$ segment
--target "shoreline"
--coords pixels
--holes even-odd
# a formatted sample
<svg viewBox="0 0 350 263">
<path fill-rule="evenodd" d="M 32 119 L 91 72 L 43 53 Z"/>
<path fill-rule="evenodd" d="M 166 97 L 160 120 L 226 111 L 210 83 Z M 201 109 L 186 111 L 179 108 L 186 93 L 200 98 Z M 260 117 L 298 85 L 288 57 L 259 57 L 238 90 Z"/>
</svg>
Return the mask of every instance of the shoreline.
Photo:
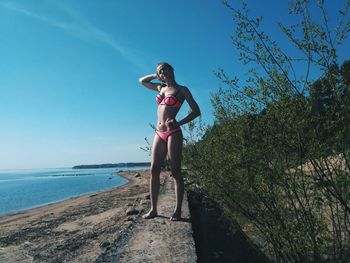
<svg viewBox="0 0 350 263">
<path fill-rule="evenodd" d="M 128 182 L 120 186 L 109 189 L 91 193 L 38 207 L 0 216 L 0 262 L 82 262 L 93 262 L 105 249 L 108 244 L 112 242 L 118 232 L 130 226 L 149 206 L 148 193 L 149 171 L 139 170 L 121 172 L 117 175 L 124 177 Z M 135 177 L 135 173 L 140 173 L 140 177 Z"/>
<path fill-rule="evenodd" d="M 3 214 L 0 214 L 0 219 L 5 216 L 9 216 L 14 215 L 18 213 L 24 213 L 29 210 L 56 204 L 62 202 L 81 197 L 87 196 L 93 194 L 111 190 L 116 189 L 123 186 L 128 184 L 129 182 L 128 178 L 127 178 L 121 174 L 125 171 L 116 171 L 113 176 L 118 176 L 123 178 L 127 181 L 117 186 L 114 186 L 110 188 L 106 188 L 101 190 L 95 191 L 87 192 L 77 195 L 73 195 L 69 197 L 64 197 L 64 198 L 53 201 L 51 201 L 47 203 L 43 203 L 29 207 L 14 211 L 7 212 Z M 66 177 L 85 176 L 90 174 L 80 174 L 78 175 L 64 175 Z M 53 177 L 62 176 L 62 175 L 52 175 Z M 142 171 L 144 170 L 140 170 L 138 171 Z M 130 171 L 133 172 L 133 170 Z"/>
</svg>

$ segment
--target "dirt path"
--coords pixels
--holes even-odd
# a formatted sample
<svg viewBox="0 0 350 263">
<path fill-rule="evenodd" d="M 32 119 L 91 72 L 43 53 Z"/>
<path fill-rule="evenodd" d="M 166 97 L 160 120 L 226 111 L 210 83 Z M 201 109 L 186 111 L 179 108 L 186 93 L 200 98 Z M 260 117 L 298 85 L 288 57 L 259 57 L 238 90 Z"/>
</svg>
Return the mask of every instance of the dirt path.
<svg viewBox="0 0 350 263">
<path fill-rule="evenodd" d="M 116 239 L 107 251 L 98 258 L 97 262 L 126 262 L 130 263 L 143 262 L 184 262 L 188 263 L 197 261 L 189 210 L 186 195 L 183 204 L 183 220 L 176 222 L 170 221 L 169 218 L 171 216 L 175 206 L 175 199 L 174 186 L 171 178 L 167 175 L 162 183 L 161 191 L 159 196 L 158 217 L 148 220 L 138 219 L 129 231 L 125 231 L 126 238 L 122 238 Z"/>
</svg>

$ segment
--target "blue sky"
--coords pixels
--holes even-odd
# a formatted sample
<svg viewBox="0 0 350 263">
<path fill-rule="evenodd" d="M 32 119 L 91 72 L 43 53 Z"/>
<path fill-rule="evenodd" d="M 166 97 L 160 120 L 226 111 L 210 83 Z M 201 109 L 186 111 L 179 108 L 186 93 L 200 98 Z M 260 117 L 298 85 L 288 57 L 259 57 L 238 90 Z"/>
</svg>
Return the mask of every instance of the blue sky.
<svg viewBox="0 0 350 263">
<path fill-rule="evenodd" d="M 166 61 L 174 66 L 177 82 L 188 87 L 200 106 L 204 122 L 210 124 L 213 120 L 210 93 L 217 91 L 221 84 L 212 72 L 221 67 L 232 73 L 243 76 L 245 71 L 239 61 L 237 52 L 229 41 L 233 26 L 229 10 L 218 1 L 212 0 L 147 1 L 113 0 L 0 0 L 0 117 L 1 121 L 0 138 L 0 169 L 46 168 L 69 167 L 80 164 L 149 161 L 149 155 L 138 147 L 145 146 L 145 136 L 152 142 L 154 133 L 149 124 L 155 124 L 157 106 L 155 102 L 155 93 L 144 88 L 138 82 L 139 77 L 154 72 L 156 63 Z M 266 17 L 266 26 L 274 32 L 277 22 L 283 20 L 287 13 L 287 1 L 251 1 L 251 8 L 254 14 L 260 14 Z M 188 106 L 184 105 L 179 114 L 179 120 L 187 114 Z"/>
</svg>

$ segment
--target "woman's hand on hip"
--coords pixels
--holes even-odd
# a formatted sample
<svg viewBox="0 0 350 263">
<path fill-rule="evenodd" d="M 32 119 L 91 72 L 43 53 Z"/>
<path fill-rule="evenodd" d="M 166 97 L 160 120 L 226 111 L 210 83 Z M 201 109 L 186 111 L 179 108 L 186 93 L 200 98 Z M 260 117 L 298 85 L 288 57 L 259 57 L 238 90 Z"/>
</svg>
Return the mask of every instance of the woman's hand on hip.
<svg viewBox="0 0 350 263">
<path fill-rule="evenodd" d="M 172 130 L 178 128 L 180 126 L 178 122 L 174 119 L 167 119 L 165 123 L 168 129 L 168 130 Z"/>
</svg>

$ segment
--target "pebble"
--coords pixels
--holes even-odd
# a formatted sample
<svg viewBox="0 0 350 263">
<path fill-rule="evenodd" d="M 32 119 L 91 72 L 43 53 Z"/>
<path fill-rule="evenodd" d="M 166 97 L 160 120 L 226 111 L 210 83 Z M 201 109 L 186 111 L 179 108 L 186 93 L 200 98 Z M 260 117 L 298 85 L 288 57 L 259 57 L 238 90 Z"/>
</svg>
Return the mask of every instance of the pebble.
<svg viewBox="0 0 350 263">
<path fill-rule="evenodd" d="M 141 177 L 141 174 L 140 173 L 136 173 L 134 177 L 137 178 L 137 177 Z"/>
<path fill-rule="evenodd" d="M 140 212 L 136 209 L 132 207 L 131 207 L 127 209 L 126 212 L 127 215 L 135 215 L 139 213 Z"/>
</svg>

